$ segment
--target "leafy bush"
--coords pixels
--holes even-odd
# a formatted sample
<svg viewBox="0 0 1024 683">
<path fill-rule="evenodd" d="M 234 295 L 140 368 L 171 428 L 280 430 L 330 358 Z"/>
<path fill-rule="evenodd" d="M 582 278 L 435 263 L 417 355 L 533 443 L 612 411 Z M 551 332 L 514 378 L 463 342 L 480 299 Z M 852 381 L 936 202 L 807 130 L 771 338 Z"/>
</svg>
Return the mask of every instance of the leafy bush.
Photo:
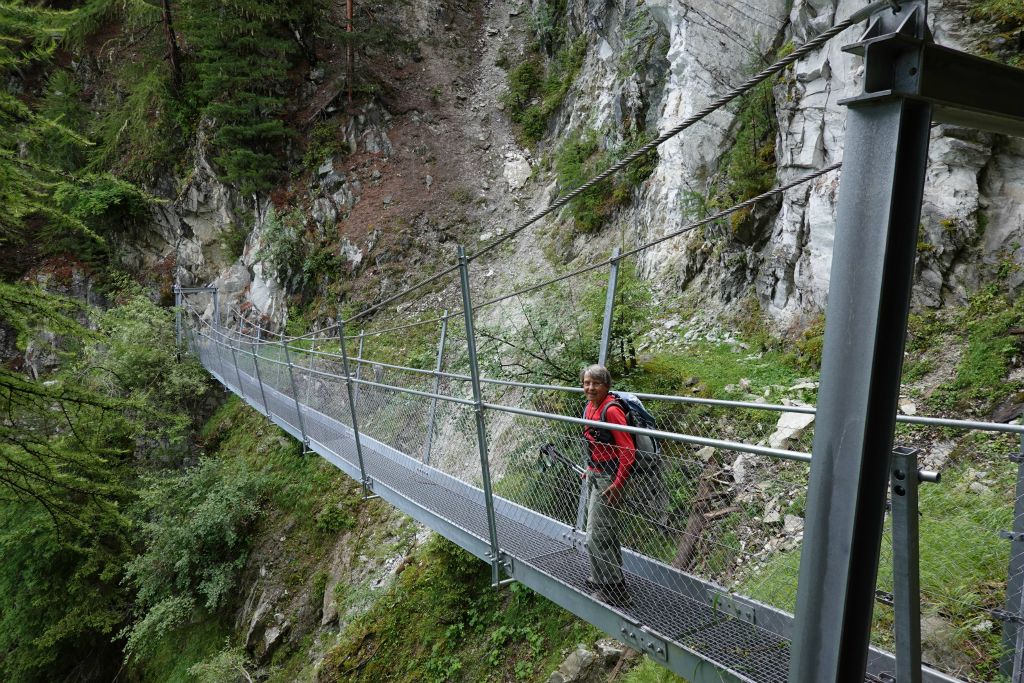
<svg viewBox="0 0 1024 683">
<path fill-rule="evenodd" d="M 249 531 L 260 516 L 264 482 L 242 463 L 203 458 L 198 465 L 183 472 L 154 474 L 144 478 L 145 487 L 140 491 L 136 517 L 141 520 L 139 532 L 144 551 L 125 566 L 125 581 L 137 590 L 136 605 L 138 619 L 122 633 L 127 637 L 126 651 L 133 657 L 144 655 L 162 636 L 185 623 L 199 610 L 213 612 L 227 604 L 248 554 Z"/>
<path fill-rule="evenodd" d="M 540 140 L 546 131 L 549 118 L 560 106 L 583 64 L 587 46 L 586 37 L 581 35 L 573 42 L 559 50 L 545 68 L 543 56 L 536 52 L 529 54 L 526 59 L 508 73 L 507 89 L 501 100 L 509 110 L 512 121 L 520 126 L 521 136 L 527 144 L 534 144 Z"/>
<path fill-rule="evenodd" d="M 632 191 L 651 175 L 658 163 L 658 155 L 656 149 L 647 152 L 614 176 L 601 181 L 569 202 L 569 210 L 579 232 L 590 233 L 598 231 L 615 209 L 631 200 Z M 554 163 L 561 193 L 565 194 L 579 187 L 596 175 L 641 147 L 652 138 L 646 133 L 632 138 L 616 149 L 602 151 L 595 132 L 589 131 L 583 133 L 576 133 L 565 140 L 556 151 Z"/>
<path fill-rule="evenodd" d="M 295 277 L 302 273 L 307 254 L 307 248 L 304 238 L 304 217 L 296 210 L 280 216 L 272 207 L 266 217 L 262 231 L 263 246 L 255 257 L 266 264 L 278 282 L 285 286 L 292 282 Z"/>
</svg>

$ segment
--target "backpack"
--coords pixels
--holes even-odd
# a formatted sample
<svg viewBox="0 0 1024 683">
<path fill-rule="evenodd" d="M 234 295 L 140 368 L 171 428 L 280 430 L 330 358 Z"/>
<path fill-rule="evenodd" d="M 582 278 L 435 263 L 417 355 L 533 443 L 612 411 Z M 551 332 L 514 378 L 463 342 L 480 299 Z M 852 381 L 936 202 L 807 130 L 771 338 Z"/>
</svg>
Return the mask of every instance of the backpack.
<svg viewBox="0 0 1024 683">
<path fill-rule="evenodd" d="M 603 408 L 600 417 L 600 421 L 606 421 L 606 412 L 611 405 L 616 405 L 624 412 L 628 426 L 651 429 L 656 429 L 656 420 L 646 409 L 640 399 L 634 394 L 627 392 L 616 391 L 608 393 L 615 398 Z M 661 461 L 660 454 L 660 445 L 655 437 L 639 434 L 629 434 L 633 438 L 636 449 L 634 468 L 640 471 L 654 472 L 660 468 Z"/>
</svg>

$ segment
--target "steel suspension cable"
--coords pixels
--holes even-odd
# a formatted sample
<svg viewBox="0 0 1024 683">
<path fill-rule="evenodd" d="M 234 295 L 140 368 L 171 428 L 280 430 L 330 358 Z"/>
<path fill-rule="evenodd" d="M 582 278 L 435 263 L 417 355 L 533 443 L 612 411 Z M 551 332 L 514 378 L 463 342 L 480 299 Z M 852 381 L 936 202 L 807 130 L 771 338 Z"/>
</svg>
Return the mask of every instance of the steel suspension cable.
<svg viewBox="0 0 1024 683">
<path fill-rule="evenodd" d="M 578 196 L 655 148 L 703 119 L 808 54 L 814 51 L 845 30 L 884 9 L 899 7 L 894 0 L 877 0 L 853 14 L 845 20 L 822 32 L 795 50 L 753 76 L 740 85 L 714 100 L 705 107 L 655 139 L 641 147 L 567 194 L 559 198 L 515 228 L 468 257 L 471 261 L 485 254 L 516 235 L 543 217 L 564 206 Z"/>
<path fill-rule="evenodd" d="M 792 52 L 756 74 L 740 85 L 711 102 L 706 107 L 650 142 L 642 146 L 571 192 L 559 198 L 515 228 L 467 257 L 472 261 L 491 251 L 515 236 L 545 216 L 561 208 L 584 192 L 619 171 L 668 140 L 690 127 L 806 55 L 814 51 L 842 32 L 886 8 L 899 9 L 896 0 L 875 0 L 843 21 L 822 32 Z M 419 282 L 344 320 L 348 323 L 361 319 L 416 290 L 456 271 L 460 267 L 457 263 L 436 274 Z"/>
<path fill-rule="evenodd" d="M 516 297 L 597 269 L 636 254 L 651 247 L 716 221 L 749 207 L 772 196 L 784 193 L 789 190 L 840 168 L 841 161 L 829 166 L 805 175 L 785 185 L 775 188 L 692 223 L 649 242 L 622 253 L 616 258 L 611 257 L 576 270 L 514 292 L 482 302 L 474 307 L 473 311 Z"/>
</svg>

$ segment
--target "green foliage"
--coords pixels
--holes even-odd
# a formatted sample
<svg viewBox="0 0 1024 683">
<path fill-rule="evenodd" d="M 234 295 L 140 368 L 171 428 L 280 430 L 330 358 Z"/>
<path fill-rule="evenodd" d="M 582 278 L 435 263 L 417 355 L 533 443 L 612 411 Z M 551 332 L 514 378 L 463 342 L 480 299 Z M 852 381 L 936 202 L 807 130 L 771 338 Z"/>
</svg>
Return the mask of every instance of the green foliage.
<svg viewBox="0 0 1024 683">
<path fill-rule="evenodd" d="M 487 368 L 485 374 L 494 377 L 511 377 L 526 381 L 563 382 L 575 385 L 579 380 L 579 372 L 586 365 L 596 362 L 599 350 L 606 294 L 607 275 L 601 273 L 568 285 L 556 285 L 542 289 L 535 303 L 522 303 L 524 324 L 510 330 L 506 319 L 501 327 L 480 326 L 477 331 L 483 341 L 480 345 L 482 362 Z M 609 345 L 608 366 L 618 378 L 636 365 L 636 339 L 647 331 L 652 310 L 650 285 L 637 276 L 633 262 L 623 261 L 620 265 Z"/>
<path fill-rule="evenodd" d="M 137 592 L 136 607 L 139 617 L 123 634 L 127 637 L 126 652 L 133 657 L 144 655 L 163 637 L 191 619 L 197 609 L 214 612 L 229 602 L 240 571 L 247 559 L 248 533 L 260 515 L 265 482 L 245 468 L 244 464 L 204 458 L 198 465 L 179 474 L 157 473 L 144 478 L 145 487 L 140 491 L 137 518 L 144 520 L 139 530 L 146 549 L 125 566 L 126 579 Z"/>
<path fill-rule="evenodd" d="M 0 676 L 5 680 L 50 680 L 73 676 L 73 671 L 117 664 L 120 650 L 111 637 L 123 626 L 131 595 L 118 587 L 130 549 L 130 522 L 123 511 L 131 499 L 132 454 L 164 449 L 182 436 L 186 424 L 168 415 L 199 399 L 207 387 L 205 375 L 195 361 L 175 363 L 172 316 L 137 293 L 121 290 L 120 305 L 104 312 L 91 311 L 59 297 L 5 284 L 0 286 L 0 315 L 18 331 L 20 343 L 46 341 L 40 330 L 58 333 L 56 352 L 70 355 L 60 370 L 35 382 L 7 370 L 0 371 L 0 385 L 4 386 L 3 410 L 9 421 L 0 428 L 0 488 L 4 502 L 0 506 L 0 596 L 0 651 L 18 654 L 0 659 Z M 91 331 L 77 320 L 91 314 Z"/>
<path fill-rule="evenodd" d="M 966 350 L 958 365 L 954 379 L 939 386 L 929 399 L 934 407 L 947 410 L 953 409 L 986 412 L 1002 399 L 1023 388 L 1022 383 L 1005 381 L 1013 359 L 1021 353 L 1019 337 L 1010 334 L 1010 329 L 1024 326 L 1024 301 L 1019 297 L 1013 302 L 994 285 L 974 295 L 966 308 L 956 314 L 955 329 L 965 330 Z"/>
<path fill-rule="evenodd" d="M 629 201 L 633 190 L 649 177 L 658 164 L 657 150 L 650 150 L 635 160 L 615 177 L 604 179 L 575 198 L 568 205 L 578 231 L 584 233 L 592 233 L 600 229 L 615 208 Z M 555 153 L 554 164 L 561 192 L 566 193 L 579 187 L 596 175 L 635 151 L 652 139 L 649 134 L 643 133 L 629 139 L 620 147 L 606 151 L 602 150 L 595 131 L 578 132 L 565 139 Z"/>
<path fill-rule="evenodd" d="M 126 66 L 119 74 L 121 80 L 110 85 L 104 95 L 102 107 L 94 125 L 87 131 L 96 142 L 96 151 L 91 155 L 90 168 L 97 171 L 109 170 L 137 182 L 154 182 L 159 171 L 173 168 L 184 154 L 184 145 L 194 114 L 187 111 L 187 104 L 172 96 L 171 80 L 172 75 L 162 61 L 152 53 L 151 57 Z M 159 36 L 150 34 L 148 48 L 151 53 L 162 50 L 165 45 L 159 41 Z"/>
<path fill-rule="evenodd" d="M 824 345 L 825 325 L 825 319 L 823 314 L 819 314 L 807 327 L 794 343 L 794 357 L 797 365 L 805 370 L 815 371 L 820 370 Z"/>
<path fill-rule="evenodd" d="M 31 157 L 41 163 L 48 163 L 54 168 L 70 173 L 83 166 L 87 159 L 87 144 L 81 138 L 68 136 L 62 130 L 82 131 L 87 127 L 90 114 L 84 103 L 81 88 L 70 72 L 58 68 L 51 74 L 36 112 L 41 119 L 52 122 L 60 127 L 46 126 L 36 131 L 34 136 L 28 142 L 28 150 Z"/>
<path fill-rule="evenodd" d="M 251 231 L 252 226 L 237 222 L 231 222 L 221 234 L 221 245 L 228 260 L 237 260 L 243 255 L 246 242 Z"/>
<path fill-rule="evenodd" d="M 280 0 L 246 0 L 226 4 L 217 0 L 189 0 L 183 23 L 196 55 L 197 99 L 202 103 L 200 114 L 215 123 L 210 139 L 214 159 L 225 181 L 237 185 L 244 194 L 267 191 L 280 176 L 281 162 L 277 153 L 290 134 L 282 116 L 287 101 L 280 87 L 287 81 L 288 71 L 298 47 L 290 35 L 296 25 L 303 26 L 312 17 L 312 0 L 296 3 Z"/>
<path fill-rule="evenodd" d="M 190 667 L 188 672 L 196 683 L 224 683 L 250 677 L 250 672 L 255 671 L 255 666 L 249 659 L 244 648 L 235 648 L 227 644 L 225 648 L 213 656 Z"/>
<path fill-rule="evenodd" d="M 992 52 L 988 56 L 996 57 L 1014 66 L 1024 67 L 1024 5 L 1018 0 L 972 0 L 971 14 L 974 18 L 993 22 L 998 32 L 996 37 L 984 32 L 984 38 L 987 44 L 982 48 L 983 52 Z M 997 41 L 1003 45 L 996 47 Z"/>
<path fill-rule="evenodd" d="M 542 54 L 533 52 L 508 73 L 507 89 L 502 99 L 509 111 L 512 121 L 520 126 L 521 136 L 526 144 L 535 144 L 544 136 L 550 116 L 558 110 L 582 66 L 587 45 L 585 36 L 581 36 L 561 49 L 546 66 Z"/>
<path fill-rule="evenodd" d="M 262 234 L 264 247 L 256 254 L 257 260 L 263 261 L 271 270 L 275 278 L 284 286 L 296 280 L 302 272 L 307 253 L 307 245 L 305 239 L 305 218 L 298 210 L 279 215 L 275 209 L 271 208 L 266 216 Z"/>
<path fill-rule="evenodd" d="M 584 134 L 577 133 L 563 141 L 555 155 L 555 169 L 562 194 L 580 186 L 609 164 L 609 156 L 601 153 L 596 134 L 591 130 Z M 612 180 L 605 179 L 571 201 L 569 205 L 569 209 L 579 232 L 588 233 L 594 232 L 600 228 L 613 207 L 611 202 Z"/>
<path fill-rule="evenodd" d="M 714 200 L 715 208 L 737 204 L 769 190 L 774 185 L 776 169 L 776 154 L 775 145 L 778 128 L 772 91 L 773 80 L 769 79 L 756 86 L 740 100 L 735 120 L 735 138 L 731 147 L 719 160 L 720 177 Z M 734 213 L 729 217 L 733 236 L 741 233 L 751 210 L 745 209 Z"/>
<path fill-rule="evenodd" d="M 306 149 L 303 156 L 302 165 L 311 169 L 315 168 L 334 155 L 348 151 L 348 144 L 340 135 L 342 129 L 338 122 L 333 120 L 324 120 L 316 123 L 312 128 L 306 138 Z"/>
</svg>

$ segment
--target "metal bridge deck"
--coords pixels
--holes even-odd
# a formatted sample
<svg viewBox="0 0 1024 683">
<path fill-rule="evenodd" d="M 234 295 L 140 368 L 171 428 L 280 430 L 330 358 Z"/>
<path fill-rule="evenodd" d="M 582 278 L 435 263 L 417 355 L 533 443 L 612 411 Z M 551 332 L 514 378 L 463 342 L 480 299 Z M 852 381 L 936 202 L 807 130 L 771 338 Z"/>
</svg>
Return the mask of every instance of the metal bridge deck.
<svg viewBox="0 0 1024 683">
<path fill-rule="evenodd" d="M 728 592 L 640 555 L 625 550 L 624 568 L 631 598 L 628 606 L 611 606 L 592 599 L 584 585 L 591 566 L 579 531 L 495 495 L 495 510 L 499 547 L 510 563 L 506 569 L 514 578 L 634 647 L 665 663 L 695 683 L 706 681 L 738 681 L 748 683 L 776 683 L 787 680 L 790 655 L 788 635 L 792 618 L 768 606 L 748 601 L 763 610 L 765 628 L 718 609 L 712 592 Z M 486 509 L 482 490 L 423 463 L 361 432 L 363 468 L 373 492 L 479 557 L 488 560 L 490 551 Z M 233 365 L 227 367 L 199 350 L 203 363 L 220 381 L 299 440 L 304 432 L 309 447 L 358 481 L 362 476 L 352 428 L 303 403 L 301 427 L 295 399 Z M 871 648 L 867 681 L 880 681 L 878 674 L 894 671 L 892 655 Z M 925 669 L 925 682 L 956 680 Z"/>
</svg>

